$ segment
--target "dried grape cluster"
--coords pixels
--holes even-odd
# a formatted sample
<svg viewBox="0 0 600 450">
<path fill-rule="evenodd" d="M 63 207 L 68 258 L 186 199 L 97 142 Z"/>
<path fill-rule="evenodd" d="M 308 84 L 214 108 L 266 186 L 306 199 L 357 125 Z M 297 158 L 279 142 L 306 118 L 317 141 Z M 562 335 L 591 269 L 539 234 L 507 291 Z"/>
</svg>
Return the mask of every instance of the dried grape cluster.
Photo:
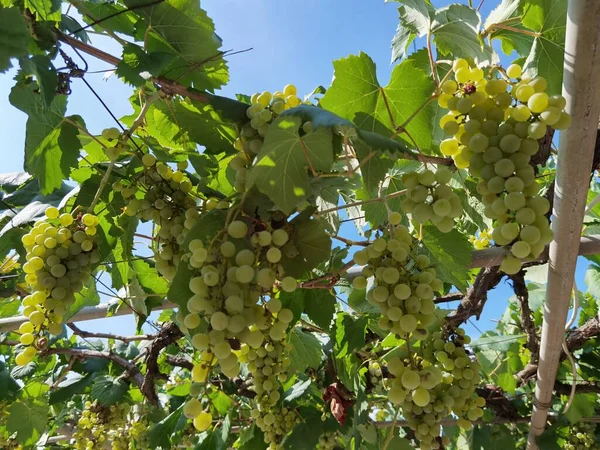
<svg viewBox="0 0 600 450">
<path fill-rule="evenodd" d="M 75 296 L 90 279 L 92 266 L 100 261 L 94 237 L 97 231 L 98 219 L 94 214 L 80 214 L 75 217 L 68 213 L 61 214 L 57 208 L 50 207 L 45 210 L 46 218 L 36 222 L 30 231 L 21 238 L 26 251 L 26 262 L 23 266 L 26 281 L 31 293 L 23 298 L 23 314 L 29 319 L 19 327 L 20 342 L 25 347 L 16 357 L 16 363 L 21 366 L 28 364 L 36 354 L 36 347 L 43 347 L 43 331 L 56 335 L 61 334 L 63 317 L 75 301 Z"/>
</svg>

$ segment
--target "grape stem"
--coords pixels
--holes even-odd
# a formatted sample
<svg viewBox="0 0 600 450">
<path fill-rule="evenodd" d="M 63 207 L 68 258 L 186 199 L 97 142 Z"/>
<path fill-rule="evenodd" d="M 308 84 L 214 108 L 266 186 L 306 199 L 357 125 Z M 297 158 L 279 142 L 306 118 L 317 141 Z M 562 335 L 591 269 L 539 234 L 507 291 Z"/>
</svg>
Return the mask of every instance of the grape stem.
<svg viewBox="0 0 600 450">
<path fill-rule="evenodd" d="M 365 247 L 369 245 L 369 241 L 356 241 L 345 238 L 344 237 L 335 235 L 329 234 L 330 237 L 334 239 L 338 240 L 348 245 L 349 246 L 360 246 Z"/>
<path fill-rule="evenodd" d="M 396 425 L 399 413 L 400 408 L 397 408 L 394 417 L 393 421 L 387 435 L 386 440 L 382 448 L 382 450 L 387 450 L 388 447 L 390 443 L 394 437 L 394 432 Z"/>
<path fill-rule="evenodd" d="M 147 97 L 146 101 L 132 125 L 124 134 L 122 142 L 123 143 L 130 139 L 134 131 L 143 124 L 145 116 L 149 109 L 152 103 L 160 97 L 160 91 L 157 92 Z M 117 160 L 111 160 L 107 169 L 102 179 L 92 202 L 88 209 L 89 211 L 93 213 L 94 209 L 100 198 L 104 189 L 108 183 L 112 171 Z"/>
<path fill-rule="evenodd" d="M 428 31 L 427 36 L 427 50 L 429 58 L 429 61 L 433 79 L 436 86 L 436 90 L 440 85 L 440 83 L 438 75 L 436 69 L 436 67 L 431 44 L 431 33 L 432 32 Z"/>
<path fill-rule="evenodd" d="M 380 203 L 404 195 L 406 192 L 406 190 L 402 190 L 384 196 L 378 197 L 372 199 L 354 202 L 348 203 L 335 207 L 320 211 L 314 214 L 315 217 L 321 216 L 328 213 L 340 210 L 372 203 Z"/>
</svg>

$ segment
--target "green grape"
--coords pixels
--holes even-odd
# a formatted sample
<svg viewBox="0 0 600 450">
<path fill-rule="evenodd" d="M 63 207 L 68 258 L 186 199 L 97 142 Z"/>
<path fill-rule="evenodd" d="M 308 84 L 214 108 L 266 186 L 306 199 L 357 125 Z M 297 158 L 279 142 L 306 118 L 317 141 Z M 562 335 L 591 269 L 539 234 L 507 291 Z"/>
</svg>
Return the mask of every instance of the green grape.
<svg viewBox="0 0 600 450">
<path fill-rule="evenodd" d="M 534 211 L 536 215 L 541 216 L 545 215 L 550 209 L 550 202 L 544 197 L 538 196 L 536 197 L 532 197 L 527 200 L 527 206 Z"/>
<path fill-rule="evenodd" d="M 520 258 L 524 258 L 528 256 L 531 250 L 530 246 L 527 242 L 523 241 L 516 241 L 511 247 L 511 252 L 515 257 Z"/>
<path fill-rule="evenodd" d="M 430 395 L 428 390 L 422 387 L 419 387 L 413 391 L 412 394 L 412 399 L 414 403 L 418 406 L 424 407 L 430 403 Z"/>
<path fill-rule="evenodd" d="M 448 80 L 443 83 L 442 82 L 441 88 L 443 92 L 449 94 L 453 94 L 457 91 L 458 87 L 456 81 L 452 80 Z"/>
<path fill-rule="evenodd" d="M 399 322 L 401 330 L 406 333 L 411 333 L 416 330 L 417 326 L 417 320 L 415 316 L 410 314 L 406 314 L 401 317 Z"/>
<path fill-rule="evenodd" d="M 281 285 L 282 289 L 286 292 L 292 292 L 296 290 L 297 286 L 297 282 L 295 278 L 291 277 L 287 276 L 289 277 L 285 277 L 281 282 Z"/>
<path fill-rule="evenodd" d="M 508 178 L 505 183 L 505 189 L 509 192 L 520 192 L 524 189 L 524 184 L 522 180 L 518 177 L 513 176 L 513 177 Z"/>
<path fill-rule="evenodd" d="M 447 156 L 451 156 L 456 155 L 459 151 L 459 144 L 457 140 L 453 139 L 445 139 L 447 140 L 443 140 L 440 144 L 440 150 L 443 154 Z"/>
<path fill-rule="evenodd" d="M 456 110 L 460 112 L 461 114 L 465 114 L 469 113 L 469 112 L 473 106 L 473 104 L 472 100 L 468 97 L 464 97 L 459 99 L 456 106 Z"/>
<path fill-rule="evenodd" d="M 499 148 L 495 147 L 490 147 L 488 148 L 487 148 L 483 155 L 483 157 L 484 161 L 488 164 L 492 164 L 502 159 L 502 152 Z"/>
<path fill-rule="evenodd" d="M 416 205 L 412 213 L 413 220 L 418 223 L 424 223 L 431 219 L 433 213 L 433 209 L 431 205 L 422 203 Z"/>
<path fill-rule="evenodd" d="M 551 126 L 557 123 L 561 116 L 561 110 L 555 107 L 548 106 L 544 111 L 540 113 L 540 119 L 547 125 Z"/>
<path fill-rule="evenodd" d="M 553 124 L 553 128 L 557 130 L 563 130 L 569 127 L 571 123 L 571 117 L 568 113 L 564 112 L 561 112 L 560 118 Z"/>
<path fill-rule="evenodd" d="M 408 390 L 413 390 L 419 387 L 421 381 L 418 373 L 409 369 L 405 369 L 402 374 L 401 379 L 403 387 Z"/>
<path fill-rule="evenodd" d="M 541 237 L 541 233 L 537 227 L 531 225 L 527 225 L 520 231 L 520 236 L 521 240 L 529 244 L 535 244 L 540 241 Z"/>
<path fill-rule="evenodd" d="M 529 85 L 533 87 L 536 93 L 544 92 L 547 88 L 547 82 L 545 78 L 541 77 L 537 77 L 529 81 Z"/>
<path fill-rule="evenodd" d="M 510 222 L 503 225 L 502 226 L 500 230 L 501 230 L 501 235 L 509 242 L 515 239 L 519 234 L 520 228 L 518 224 L 513 222 Z"/>
<path fill-rule="evenodd" d="M 419 173 L 418 176 L 418 180 L 421 185 L 426 186 L 430 186 L 434 184 L 435 180 L 435 174 L 430 170 L 423 170 L 425 171 Z"/>
<path fill-rule="evenodd" d="M 536 215 L 535 211 L 529 207 L 525 207 L 518 210 L 515 215 L 515 218 L 518 223 L 522 225 L 530 225 L 535 221 Z M 529 201 L 526 203 L 529 204 Z"/>
<path fill-rule="evenodd" d="M 528 136 L 533 139 L 540 139 L 546 135 L 547 128 L 545 124 L 542 122 L 534 122 L 529 125 L 528 130 Z"/>
<path fill-rule="evenodd" d="M 512 192 L 507 194 L 505 198 L 505 204 L 507 208 L 512 211 L 516 211 L 524 207 L 526 203 L 526 200 L 524 195 L 518 192 Z"/>
<path fill-rule="evenodd" d="M 540 113 L 544 111 L 548 106 L 548 95 L 542 92 L 538 92 L 532 95 L 527 101 L 527 105 L 533 113 Z"/>
<path fill-rule="evenodd" d="M 509 159 L 502 159 L 494 164 L 494 169 L 497 175 L 504 178 L 508 178 L 514 173 L 515 167 L 514 163 Z"/>
<path fill-rule="evenodd" d="M 230 236 L 234 238 L 244 238 L 248 231 L 248 227 L 247 226 L 244 222 L 240 221 L 234 221 L 228 225 L 227 231 Z"/>
<path fill-rule="evenodd" d="M 516 274 L 521 268 L 521 261 L 513 255 L 507 255 L 503 261 L 500 266 L 500 270 L 509 275 Z"/>
<path fill-rule="evenodd" d="M 512 108 L 511 113 L 511 117 L 515 119 L 518 122 L 524 122 L 528 120 L 531 115 L 531 112 L 527 105 L 517 105 L 516 107 Z"/>
<path fill-rule="evenodd" d="M 535 91 L 533 87 L 529 85 L 520 85 L 516 90 L 516 99 L 522 102 L 528 102 L 528 101 L 535 93 Z"/>
<path fill-rule="evenodd" d="M 209 412 L 203 411 L 193 419 L 193 424 L 196 429 L 201 432 L 208 430 L 212 424 L 212 416 Z"/>
<path fill-rule="evenodd" d="M 515 79 L 520 77 L 522 73 L 522 69 L 520 65 L 516 64 L 511 64 L 506 70 L 506 75 L 507 73 L 508 77 L 513 78 Z"/>
<path fill-rule="evenodd" d="M 503 136 L 500 141 L 499 146 L 502 151 L 506 153 L 514 153 L 518 151 L 520 147 L 521 143 L 521 139 L 517 136 L 509 133 Z"/>
<path fill-rule="evenodd" d="M 487 136 L 480 133 L 476 133 L 469 139 L 468 143 L 469 147 L 475 152 L 480 153 L 484 152 L 489 146 L 489 140 Z"/>
</svg>

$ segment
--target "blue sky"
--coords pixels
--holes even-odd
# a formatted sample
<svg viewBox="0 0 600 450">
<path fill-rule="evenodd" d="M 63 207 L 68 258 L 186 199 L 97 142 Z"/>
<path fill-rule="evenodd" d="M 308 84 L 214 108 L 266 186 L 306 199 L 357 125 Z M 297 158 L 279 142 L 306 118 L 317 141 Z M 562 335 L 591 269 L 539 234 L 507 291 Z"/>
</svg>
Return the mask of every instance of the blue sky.
<svg viewBox="0 0 600 450">
<path fill-rule="evenodd" d="M 223 40 L 223 49 L 237 51 L 253 47 L 252 51 L 231 56 L 229 60 L 230 82 L 220 94 L 232 97 L 236 93 L 250 93 L 266 90 L 275 91 L 290 83 L 297 85 L 299 94 L 309 93 L 318 85 L 329 86 L 333 75 L 332 61 L 362 51 L 370 55 L 377 65 L 380 82 L 385 85 L 390 75 L 390 42 L 397 25 L 397 4 L 380 0 L 291 0 L 277 1 L 207 0 L 200 4 L 215 21 L 217 32 Z M 22 171 L 23 149 L 26 116 L 8 103 L 8 95 L 13 84 L 14 71 L 0 75 L 0 110 L 2 114 L 0 133 L 3 137 L 2 172 Z M 69 114 L 82 114 L 91 132 L 98 133 L 105 127 L 114 126 L 113 121 L 80 80 L 74 80 L 72 85 L 73 93 L 69 100 Z M 104 73 L 94 74 L 89 73 L 86 77 L 118 118 L 131 112 L 128 100 L 131 90 L 114 77 L 104 80 Z M 506 307 L 506 299 L 513 293 L 509 286 L 503 284 L 490 293 L 488 303 L 480 320 L 475 326 L 484 331 L 495 326 L 492 320 L 499 317 Z M 85 323 L 84 329 L 133 328 L 133 318 L 128 317 Z M 94 44 L 119 57 L 119 48 L 108 41 L 95 37 Z M 587 263 L 583 259 L 578 266 L 577 278 L 579 288 L 584 289 L 583 276 Z M 486 0 L 481 10 L 483 18 L 498 4 L 500 0 Z M 89 71 L 108 69 L 107 65 L 88 57 Z M 473 337 L 480 333 L 470 323 L 466 328 Z M 447 1 L 432 1 L 437 7 L 452 3 Z"/>
</svg>

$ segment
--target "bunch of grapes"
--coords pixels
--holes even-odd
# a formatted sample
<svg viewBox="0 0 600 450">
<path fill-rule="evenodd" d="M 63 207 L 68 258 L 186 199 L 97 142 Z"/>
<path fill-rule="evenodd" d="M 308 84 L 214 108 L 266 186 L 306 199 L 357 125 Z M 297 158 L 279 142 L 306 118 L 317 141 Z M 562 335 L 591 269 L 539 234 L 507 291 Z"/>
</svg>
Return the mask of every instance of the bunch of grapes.
<svg viewBox="0 0 600 450">
<path fill-rule="evenodd" d="M 251 104 L 246 113 L 251 122 L 243 127 L 239 137 L 234 143 L 234 148 L 239 152 L 230 162 L 230 167 L 236 171 L 236 176 L 234 186 L 238 192 L 244 192 L 246 188 L 246 181 L 248 173 L 248 166 L 261 149 L 270 125 L 283 111 L 300 105 L 302 101 L 297 95 L 297 88 L 290 84 L 284 87 L 283 91 L 256 93 L 251 97 Z M 303 132 L 308 133 L 312 128 L 311 122 L 306 122 L 303 127 Z"/>
<path fill-rule="evenodd" d="M 252 409 L 252 417 L 255 421 L 256 425 L 264 432 L 264 441 L 269 444 L 268 450 L 282 450 L 281 439 L 290 433 L 298 423 L 300 423 L 301 419 L 297 412 L 286 407 L 274 407 L 265 411 L 257 409 Z"/>
<path fill-rule="evenodd" d="M 450 109 L 449 113 L 441 119 L 440 123 L 445 133 L 454 137 L 442 141 L 440 148 L 444 154 L 453 157 L 458 168 L 467 168 L 472 176 L 480 178 L 477 188 L 485 206 L 485 215 L 494 221 L 493 239 L 496 244 L 509 248 L 510 252 L 503 261 L 501 269 L 511 275 L 521 269 L 521 259 L 536 259 L 553 237 L 546 215 L 550 206 L 548 201 L 538 194 L 540 187 L 536 180 L 534 168 L 530 164 L 531 156 L 538 152 L 538 140 L 545 137 L 548 126 L 560 130 L 569 127 L 571 117 L 563 111 L 566 102 L 562 96 L 549 96 L 544 92 L 548 83 L 541 77 L 530 79 L 521 78 L 522 67 L 514 64 L 507 68 L 506 78 L 485 78 L 482 69 L 469 67 L 466 60 L 459 59 L 454 62 L 455 80 L 445 81 L 442 85 L 443 94 L 438 98 L 440 106 Z"/>
<path fill-rule="evenodd" d="M 122 154 L 131 150 L 131 148 L 128 143 L 129 136 L 122 134 L 121 130 L 114 127 L 110 127 L 112 128 L 107 128 L 102 131 L 101 136 L 109 142 L 110 146 L 105 147 L 105 151 L 107 155 L 111 161 L 116 161 Z"/>
<path fill-rule="evenodd" d="M 493 238 L 492 233 L 493 235 L 493 229 L 485 229 L 487 230 L 480 231 L 477 236 L 473 235 L 469 236 L 469 240 L 473 245 L 476 250 L 481 250 L 490 246 L 490 244 Z"/>
<path fill-rule="evenodd" d="M 194 397 L 192 397 L 185 403 L 183 411 L 186 417 L 193 420 L 193 424 L 195 429 L 201 432 L 208 430 L 212 424 L 212 414 L 204 409 L 201 401 Z"/>
<path fill-rule="evenodd" d="M 190 195 L 192 185 L 183 172 L 187 166 L 187 162 L 178 163 L 178 170 L 174 170 L 166 164 L 157 162 L 155 157 L 150 154 L 145 154 L 142 158 L 144 169 L 143 177 L 139 182 L 147 187 L 145 192 L 138 197 L 136 185 L 125 187 L 120 183 L 116 183 L 112 186 L 116 191 L 120 191 L 123 197 L 128 200 L 124 213 L 129 216 L 137 216 L 144 221 L 153 221 L 158 227 L 155 244 L 153 248 L 157 269 L 167 280 L 172 280 L 185 249 L 181 247 L 186 235 L 199 218 L 195 199 Z"/>
<path fill-rule="evenodd" d="M 436 276 L 436 270 L 431 265 L 429 257 L 423 254 L 416 255 L 418 241 L 414 240 L 405 226 L 396 225 L 391 236 L 377 238 L 363 250 L 355 253 L 354 262 L 359 265 L 365 265 L 361 275 L 352 280 L 355 289 L 365 289 L 368 283 L 367 278 L 374 277 L 372 286 L 366 297 L 368 302 L 378 307 L 383 316 L 379 321 L 379 326 L 385 330 L 390 330 L 397 335 L 406 336 L 414 332 L 425 333 L 426 328 L 436 320 L 434 299 L 434 292 L 442 291 L 443 283 Z"/>
<path fill-rule="evenodd" d="M 338 441 L 339 436 L 339 432 L 325 432 L 319 436 L 319 440 L 315 450 L 334 450 L 342 448 Z"/>
<path fill-rule="evenodd" d="M 579 423 L 571 426 L 564 446 L 564 450 L 600 450 L 600 445 L 597 440 L 595 434 L 597 425 L 594 423 Z"/>
<path fill-rule="evenodd" d="M 448 232 L 454 228 L 455 224 L 454 220 L 462 215 L 463 210 L 459 196 L 447 185 L 451 179 L 451 172 L 445 167 L 439 167 L 435 173 L 427 169 L 420 172 L 411 172 L 402 176 L 402 181 L 407 190 L 405 198 L 402 203 L 403 210 L 410 215 L 416 223 L 421 224 L 431 221 L 441 232 Z"/>
<path fill-rule="evenodd" d="M 263 419 L 265 435 L 273 445 L 283 436 L 279 431 L 288 429 L 282 425 L 272 430 L 271 416 L 277 415 L 276 408 L 280 398 L 280 386 L 287 378 L 287 369 L 291 362 L 288 356 L 287 330 L 293 318 L 292 311 L 283 307 L 277 295 L 278 291 L 293 292 L 297 287 L 296 279 L 286 275 L 280 260 L 291 243 L 288 232 L 283 228 L 273 228 L 269 223 L 234 220 L 207 246 L 198 238 L 189 243 L 188 263 L 196 271 L 190 280 L 189 287 L 193 294 L 187 302 L 187 314 L 182 314 L 181 320 L 184 328 L 190 332 L 194 347 L 203 352 L 202 360 L 193 367 L 192 377 L 195 382 L 204 382 L 213 366 L 217 363 L 224 376 L 233 377 L 238 374 L 240 362 L 246 363 L 253 380 L 252 390 L 256 391 L 254 414 Z"/>
<path fill-rule="evenodd" d="M 82 290 L 91 277 L 91 267 L 100 260 L 94 239 L 99 221 L 97 217 L 91 214 L 81 214 L 74 218 L 71 214 L 65 213 L 61 214 L 57 208 L 50 207 L 45 210 L 46 219 L 37 221 L 29 232 L 21 238 L 26 251 L 26 262 L 23 266 L 26 281 L 31 293 L 23 298 L 23 314 L 29 319 L 19 327 L 21 345 L 25 347 L 16 357 L 16 364 L 22 366 L 28 364 L 36 354 L 36 346 L 43 347 L 43 332 L 47 331 L 55 336 L 62 332 L 62 320 L 70 305 L 74 303 L 76 293 Z"/>
<path fill-rule="evenodd" d="M 149 448 L 145 436 L 147 429 L 147 425 L 137 419 L 128 417 L 131 411 L 129 404 L 118 404 L 106 407 L 96 402 L 87 401 L 78 421 L 73 437 L 74 441 L 73 446 L 74 450 L 91 450 L 100 449 L 123 450 L 144 449 Z M 132 433 L 135 427 L 136 432 Z M 139 423 L 134 426 L 135 422 Z"/>
<path fill-rule="evenodd" d="M 461 329 L 448 335 L 438 332 L 433 333 L 426 339 L 421 341 L 419 348 L 405 359 L 394 357 L 388 361 L 388 370 L 395 378 L 391 381 L 388 397 L 392 403 L 400 406 L 402 414 L 420 442 L 420 448 L 424 450 L 442 448 L 440 421 L 452 413 L 459 417 L 458 425 L 466 429 L 470 429 L 473 421 L 481 417 L 485 400 L 475 395 L 475 388 L 480 380 L 479 364 L 471 358 L 464 346 L 471 341 Z"/>
<path fill-rule="evenodd" d="M 368 361 L 368 370 L 367 374 L 372 391 L 382 391 L 385 389 L 383 381 L 383 374 L 380 362 L 372 360 Z"/>
</svg>

